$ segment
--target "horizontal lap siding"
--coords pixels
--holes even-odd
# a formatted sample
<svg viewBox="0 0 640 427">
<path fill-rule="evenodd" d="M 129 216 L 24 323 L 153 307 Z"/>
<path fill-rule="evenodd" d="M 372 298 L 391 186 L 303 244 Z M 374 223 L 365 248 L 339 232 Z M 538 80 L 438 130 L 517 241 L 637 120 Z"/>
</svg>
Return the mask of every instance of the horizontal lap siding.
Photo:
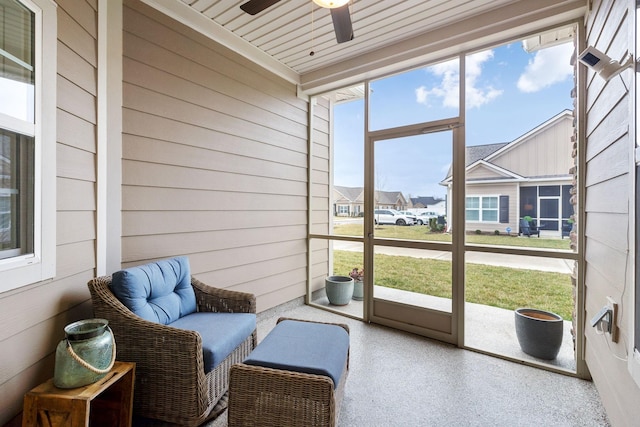
<svg viewBox="0 0 640 427">
<path fill-rule="evenodd" d="M 640 390 L 629 374 L 626 361 L 620 360 L 629 357 L 626 346 L 633 338 L 629 327 L 632 321 L 633 311 L 631 266 L 633 237 L 630 233 L 630 205 L 633 201 L 633 191 L 631 185 L 633 138 L 629 133 L 632 124 L 631 99 L 627 88 L 631 87 L 632 72 L 625 72 L 607 82 L 589 70 L 587 77 L 586 165 L 585 226 L 586 243 L 585 252 L 586 319 L 592 318 L 606 303 L 608 295 L 620 304 L 618 320 L 622 339 L 616 344 L 587 325 L 585 332 L 586 339 L 585 356 L 588 366 L 613 425 L 635 425 L 640 417 Z M 630 28 L 635 25 L 635 16 L 626 9 L 634 4 L 610 0 L 593 2 L 593 11 L 587 19 L 587 44 L 592 45 L 614 58 L 622 58 L 627 49 L 634 51 Z"/>
<path fill-rule="evenodd" d="M 317 98 L 313 110 L 314 114 L 313 121 L 311 167 L 310 175 L 311 183 L 311 213 L 310 217 L 311 225 L 310 230 L 312 234 L 326 235 L 330 233 L 330 219 L 333 215 L 332 196 L 331 188 L 332 184 L 330 161 L 330 118 L 332 106 L 327 98 Z M 310 266 L 311 290 L 315 291 L 324 288 L 326 276 L 330 274 L 330 260 L 328 241 L 316 239 L 310 243 L 312 265 Z"/>
<path fill-rule="evenodd" d="M 330 108 L 329 101 L 324 98 L 317 98 L 313 109 L 314 113 L 313 122 L 311 164 L 310 178 L 311 180 L 311 224 L 310 231 L 314 234 L 325 234 L 329 233 L 329 216 L 333 214 L 333 209 L 330 198 L 332 194 L 330 190 L 332 182 L 330 174 L 330 145 L 329 124 Z"/>
<path fill-rule="evenodd" d="M 303 295 L 306 288 L 307 181 L 307 104 L 296 96 L 296 87 L 268 73 L 231 51 L 134 0 L 125 2 L 124 15 L 123 102 L 123 266 L 136 265 L 150 260 L 179 255 L 189 256 L 193 274 L 211 285 L 255 293 L 260 311 Z"/>
<path fill-rule="evenodd" d="M 473 232 L 479 230 L 492 233 L 497 230 L 501 233 L 506 233 L 506 227 L 511 228 L 510 234 L 518 234 L 519 220 L 517 215 L 518 211 L 518 186 L 514 183 L 503 184 L 467 185 L 466 190 L 466 196 L 469 197 L 484 195 L 493 196 L 509 196 L 509 202 L 508 206 L 509 212 L 509 223 L 493 222 L 489 223 L 466 221 L 466 232 Z"/>
<path fill-rule="evenodd" d="M 497 165 L 522 176 L 554 176 L 568 174 L 573 162 L 571 154 L 572 148 L 571 136 L 573 132 L 572 117 L 563 116 L 559 121 L 527 138 L 514 148 L 494 160 Z"/>
<path fill-rule="evenodd" d="M 96 206 L 95 185 L 96 177 L 95 162 L 96 145 L 97 43 L 97 14 L 95 0 L 58 0 L 57 17 L 58 30 L 57 53 L 57 163 L 56 167 L 57 181 L 57 223 L 56 276 L 53 280 L 20 288 L 0 295 L 0 425 L 4 425 L 22 410 L 23 395 L 34 386 L 53 376 L 54 352 L 57 344 L 64 334 L 64 326 L 70 322 L 91 316 L 88 290 L 86 284 L 95 274 L 95 210 Z"/>
</svg>

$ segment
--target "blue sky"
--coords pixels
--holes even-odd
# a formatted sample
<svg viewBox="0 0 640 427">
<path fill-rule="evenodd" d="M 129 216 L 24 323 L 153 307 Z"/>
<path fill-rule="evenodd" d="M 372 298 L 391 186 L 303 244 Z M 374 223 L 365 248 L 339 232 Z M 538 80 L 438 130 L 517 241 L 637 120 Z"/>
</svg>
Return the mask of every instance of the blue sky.
<svg viewBox="0 0 640 427">
<path fill-rule="evenodd" d="M 573 48 L 571 43 L 552 47 L 528 54 L 519 42 L 467 56 L 466 85 L 467 89 L 466 145 L 477 145 L 512 141 L 565 109 L 572 109 L 573 68 L 569 63 Z M 453 60 L 372 82 L 370 126 L 373 130 L 458 116 L 458 64 Z M 407 196 L 443 196 L 446 190 L 437 184 L 445 177 L 451 158 L 451 135 L 447 133 L 428 135 L 400 141 L 384 141 L 376 143 L 376 187 L 388 191 L 401 191 Z M 336 185 L 363 186 L 363 100 L 336 105 L 334 130 L 335 134 L 334 181 Z"/>
</svg>

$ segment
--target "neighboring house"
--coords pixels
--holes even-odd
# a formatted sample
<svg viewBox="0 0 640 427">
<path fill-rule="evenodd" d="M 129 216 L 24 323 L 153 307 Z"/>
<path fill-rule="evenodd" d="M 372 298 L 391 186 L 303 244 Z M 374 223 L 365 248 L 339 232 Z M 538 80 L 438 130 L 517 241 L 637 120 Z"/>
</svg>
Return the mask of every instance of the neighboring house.
<svg viewBox="0 0 640 427">
<path fill-rule="evenodd" d="M 518 233 L 519 218 L 530 216 L 540 228 L 542 235 L 561 237 L 561 226 L 566 224 L 574 212 L 570 201 L 573 187 L 572 176 L 569 172 L 573 165 L 572 151 L 573 115 L 571 111 L 565 110 L 511 142 L 466 147 L 466 228 L 473 231 L 478 230 L 492 232 L 496 229 L 503 233 L 509 227 L 512 233 Z M 452 178 L 450 170 L 447 178 L 440 183 L 447 186 L 447 199 L 452 200 Z"/>
<path fill-rule="evenodd" d="M 407 210 L 407 201 L 401 191 L 376 191 L 375 194 L 374 209 L 386 209 Z"/>
<path fill-rule="evenodd" d="M 446 199 L 442 199 L 431 196 L 420 196 L 422 197 L 409 198 L 409 209 L 417 213 L 428 211 L 434 212 L 439 215 L 447 215 L 447 203 Z"/>
<path fill-rule="evenodd" d="M 334 204 L 334 216 L 349 216 L 353 217 L 357 216 L 361 216 L 364 211 L 364 189 L 361 187 L 353 187 L 333 186 Z M 398 191 L 376 191 L 375 196 L 374 209 L 390 209 L 403 210 L 407 209 L 407 201 L 402 193 Z"/>
<path fill-rule="evenodd" d="M 349 216 L 353 217 L 360 216 L 364 208 L 364 202 L 363 187 L 353 187 L 333 186 L 334 216 Z"/>
</svg>

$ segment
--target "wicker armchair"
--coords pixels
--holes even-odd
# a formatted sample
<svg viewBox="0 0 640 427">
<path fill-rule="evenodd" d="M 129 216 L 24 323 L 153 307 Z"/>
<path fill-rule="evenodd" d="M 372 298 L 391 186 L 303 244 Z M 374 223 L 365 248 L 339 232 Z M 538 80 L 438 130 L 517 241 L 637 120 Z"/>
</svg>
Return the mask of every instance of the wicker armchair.
<svg viewBox="0 0 640 427">
<path fill-rule="evenodd" d="M 107 319 L 115 337 L 118 360 L 136 362 L 134 402 L 134 414 L 141 417 L 157 419 L 182 425 L 196 426 L 220 413 L 226 406 L 226 399 L 221 399 L 228 389 L 230 365 L 242 362 L 257 344 L 256 330 L 222 362 L 207 374 L 204 369 L 202 342 L 201 336 L 196 332 L 177 328 L 148 321 L 134 314 L 115 297 L 110 288 L 111 276 L 94 278 L 88 283 L 95 317 Z M 195 292 L 198 312 L 256 313 L 255 295 L 210 287 L 192 277 L 191 282 Z"/>
</svg>

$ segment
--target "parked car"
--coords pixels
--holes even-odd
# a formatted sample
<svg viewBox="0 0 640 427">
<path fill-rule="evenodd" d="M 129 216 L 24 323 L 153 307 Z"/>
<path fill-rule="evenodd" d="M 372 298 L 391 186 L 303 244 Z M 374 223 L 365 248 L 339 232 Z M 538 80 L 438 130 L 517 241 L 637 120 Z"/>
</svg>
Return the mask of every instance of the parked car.
<svg viewBox="0 0 640 427">
<path fill-rule="evenodd" d="M 427 212 L 423 212 L 419 214 L 416 218 L 416 220 L 417 224 L 422 225 L 428 225 L 429 223 L 430 218 L 437 218 L 438 214 L 434 212 L 429 211 Z"/>
<path fill-rule="evenodd" d="M 405 225 L 414 225 L 414 220 L 401 213 L 398 211 L 391 209 L 375 209 L 374 212 L 374 222 L 376 225 L 380 224 Z"/>
<path fill-rule="evenodd" d="M 412 219 L 414 224 L 417 223 L 417 217 L 415 213 L 408 211 L 397 211 L 404 215 L 411 219 Z"/>
</svg>

